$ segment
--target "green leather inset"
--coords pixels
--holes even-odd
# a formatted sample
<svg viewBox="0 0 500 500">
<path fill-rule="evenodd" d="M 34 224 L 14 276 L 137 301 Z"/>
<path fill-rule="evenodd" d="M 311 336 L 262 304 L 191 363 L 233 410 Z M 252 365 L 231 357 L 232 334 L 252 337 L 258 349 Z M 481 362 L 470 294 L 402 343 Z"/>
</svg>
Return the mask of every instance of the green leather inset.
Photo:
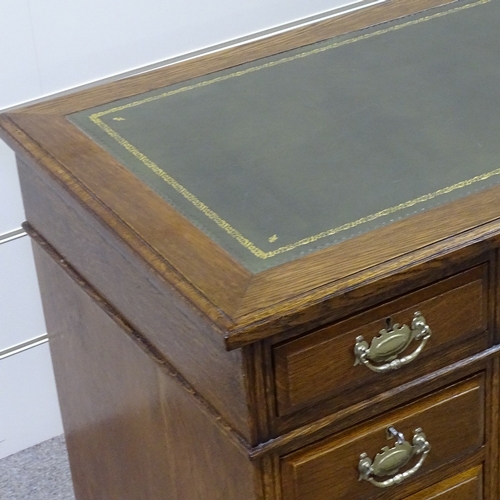
<svg viewBox="0 0 500 500">
<path fill-rule="evenodd" d="M 500 182 L 500 35 L 500 6 L 498 0 L 482 0 L 474 2 L 460 2 L 388 23 L 131 98 L 70 115 L 68 119 L 114 155 L 137 176 L 254 273 L 429 208 Z"/>
</svg>

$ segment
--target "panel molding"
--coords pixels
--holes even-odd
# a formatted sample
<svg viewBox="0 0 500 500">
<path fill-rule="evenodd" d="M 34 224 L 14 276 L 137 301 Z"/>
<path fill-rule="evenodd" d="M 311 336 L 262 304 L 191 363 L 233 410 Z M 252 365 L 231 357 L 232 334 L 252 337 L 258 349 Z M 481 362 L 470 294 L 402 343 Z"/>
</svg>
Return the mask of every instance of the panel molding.
<svg viewBox="0 0 500 500">
<path fill-rule="evenodd" d="M 46 333 L 37 337 L 33 338 L 0 351 L 0 361 L 8 357 L 15 355 L 33 348 L 48 342 L 48 337 Z"/>
<path fill-rule="evenodd" d="M 264 39 L 299 28 L 307 26 L 366 8 L 387 2 L 387 0 L 358 0 L 351 3 L 317 14 L 286 23 L 227 41 L 173 57 L 151 64 L 138 67 L 128 71 L 117 73 L 111 76 L 94 80 L 85 84 L 73 86 L 65 90 L 40 96 L 39 98 L 26 100 L 1 109 L 0 112 L 9 112 L 23 107 L 37 104 L 50 99 L 61 97 L 108 83 L 149 72 L 200 57 L 222 51 L 256 41 Z"/>
<path fill-rule="evenodd" d="M 1 234 L 0 235 L 0 245 L 16 239 L 21 238 L 25 236 L 27 236 L 27 234 L 24 229 L 20 227 L 20 228 Z"/>
</svg>

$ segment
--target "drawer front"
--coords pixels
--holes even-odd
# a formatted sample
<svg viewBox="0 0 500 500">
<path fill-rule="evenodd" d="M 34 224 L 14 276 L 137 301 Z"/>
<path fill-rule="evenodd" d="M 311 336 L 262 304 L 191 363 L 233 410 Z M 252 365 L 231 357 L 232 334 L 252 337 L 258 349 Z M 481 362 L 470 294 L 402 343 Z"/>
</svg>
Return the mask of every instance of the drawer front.
<svg viewBox="0 0 500 500">
<path fill-rule="evenodd" d="M 482 477 L 482 467 L 478 466 L 443 481 L 411 496 L 404 500 L 480 500 L 483 498 Z"/>
<path fill-rule="evenodd" d="M 488 346 L 488 337 L 484 334 L 478 341 L 479 345 L 473 346 L 474 352 L 456 348 L 457 344 L 475 335 L 486 331 L 488 326 L 488 264 L 483 264 L 418 291 L 390 302 L 349 319 L 300 338 L 274 347 L 273 351 L 276 403 L 278 415 L 285 415 L 303 407 L 334 396 L 349 394 L 350 404 L 354 401 L 353 391 L 359 390 L 359 400 L 371 396 L 462 358 Z M 421 312 L 431 330 L 431 335 L 420 353 L 410 362 L 397 370 L 389 370 L 384 373 L 377 373 L 362 364 L 355 366 L 354 348 L 358 337 L 362 335 L 368 346 L 386 325 L 389 317 L 393 324 L 393 332 L 397 328 L 396 324 L 410 326 L 416 311 Z M 423 341 L 414 338 L 399 356 L 412 355 Z"/>
<path fill-rule="evenodd" d="M 328 438 L 283 457 L 281 463 L 283 497 L 290 500 L 357 500 L 375 498 L 388 491 L 398 498 L 398 483 L 385 488 L 377 486 L 366 480 L 360 480 L 359 464 L 363 453 L 373 462 L 373 467 L 381 476 L 369 476 L 379 482 L 388 480 L 413 468 L 418 468 L 410 478 L 403 480 L 406 484 L 414 477 L 424 478 L 426 474 L 480 449 L 484 443 L 484 378 L 479 375 L 431 395 L 417 402 L 386 414 L 367 424 L 358 426 L 338 436 Z M 390 460 L 385 454 L 381 460 L 375 456 L 387 446 L 394 461 L 394 453 L 401 457 L 394 439 L 387 441 L 387 430 L 391 427 L 402 434 L 411 445 L 416 430 L 421 428 L 430 446 L 430 451 L 414 456 L 398 470 L 382 477 L 379 461 L 386 463 Z M 419 468 L 418 463 L 423 460 Z"/>
</svg>

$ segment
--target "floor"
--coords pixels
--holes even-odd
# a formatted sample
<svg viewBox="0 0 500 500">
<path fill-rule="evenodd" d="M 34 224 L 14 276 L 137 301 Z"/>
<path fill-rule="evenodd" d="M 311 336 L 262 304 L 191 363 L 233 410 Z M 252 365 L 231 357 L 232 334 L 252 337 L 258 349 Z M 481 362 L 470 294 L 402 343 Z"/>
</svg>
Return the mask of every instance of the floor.
<svg viewBox="0 0 500 500">
<path fill-rule="evenodd" d="M 74 497 L 64 437 L 60 436 L 0 460 L 0 500 L 74 500 Z"/>
</svg>

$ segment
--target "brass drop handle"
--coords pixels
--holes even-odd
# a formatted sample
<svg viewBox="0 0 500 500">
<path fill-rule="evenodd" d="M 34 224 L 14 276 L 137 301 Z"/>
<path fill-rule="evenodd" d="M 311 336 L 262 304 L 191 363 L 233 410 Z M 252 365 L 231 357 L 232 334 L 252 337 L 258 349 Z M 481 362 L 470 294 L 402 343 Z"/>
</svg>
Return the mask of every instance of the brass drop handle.
<svg viewBox="0 0 500 500">
<path fill-rule="evenodd" d="M 364 340 L 363 336 L 357 336 L 354 349 L 355 361 L 354 365 L 363 364 L 371 370 L 375 372 L 382 373 L 398 369 L 414 360 L 418 356 L 425 346 L 432 333 L 430 328 L 426 323 L 425 319 L 420 312 L 415 312 L 410 328 L 406 325 L 401 326 L 398 324 L 388 325 L 388 328 L 380 330 L 379 335 L 373 338 L 370 345 Z M 401 358 L 397 358 L 398 354 L 404 351 L 413 340 L 419 340 L 420 344 L 414 352 Z"/>
<path fill-rule="evenodd" d="M 414 432 L 412 444 L 405 440 L 403 435 L 397 431 L 392 426 L 387 429 L 388 438 L 395 437 L 396 441 L 394 447 L 390 448 L 386 446 L 375 457 L 373 462 L 366 453 L 362 453 L 358 464 L 359 476 L 359 481 L 366 480 L 377 487 L 384 488 L 398 484 L 411 477 L 419 470 L 426 458 L 431 448 L 422 429 L 418 428 Z M 420 456 L 418 462 L 411 468 L 401 473 L 397 471 L 409 462 L 414 456 Z M 382 481 L 376 480 L 373 476 L 380 477 L 391 476 L 393 477 Z"/>
</svg>

